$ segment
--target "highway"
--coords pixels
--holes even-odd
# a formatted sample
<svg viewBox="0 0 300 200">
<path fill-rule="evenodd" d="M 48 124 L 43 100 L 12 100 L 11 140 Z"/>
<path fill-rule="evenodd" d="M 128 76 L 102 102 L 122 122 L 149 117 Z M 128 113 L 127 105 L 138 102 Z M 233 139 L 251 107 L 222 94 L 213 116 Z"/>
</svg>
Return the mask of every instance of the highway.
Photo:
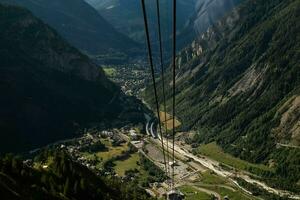
<svg viewBox="0 0 300 200">
<path fill-rule="evenodd" d="M 247 182 L 260 187 L 269 192 L 284 197 L 282 196 L 287 196 L 292 199 L 295 199 L 300 200 L 300 196 L 295 194 L 293 194 L 288 191 L 281 190 L 270 187 L 262 181 L 256 180 L 249 176 L 242 173 L 243 172 L 237 173 L 233 173 L 232 171 L 228 171 L 220 167 L 220 163 L 207 157 L 199 157 L 191 153 L 183 146 L 177 143 L 175 143 L 174 147 L 174 151 L 181 156 L 182 156 L 188 159 L 192 159 L 200 164 L 216 173 L 218 175 L 226 178 L 233 183 L 238 187 L 245 192 L 249 194 L 253 194 L 251 192 L 241 186 L 233 177 L 237 177 L 242 179 Z M 154 139 L 156 139 L 155 141 L 157 145 L 161 145 L 161 139 L 159 136 L 157 140 L 157 132 L 157 131 L 152 129 L 157 126 L 153 126 L 155 120 L 152 120 L 149 130 L 148 130 Z M 171 147 L 168 152 L 171 153 L 172 149 Z M 164 138 L 164 142 L 166 141 Z"/>
</svg>

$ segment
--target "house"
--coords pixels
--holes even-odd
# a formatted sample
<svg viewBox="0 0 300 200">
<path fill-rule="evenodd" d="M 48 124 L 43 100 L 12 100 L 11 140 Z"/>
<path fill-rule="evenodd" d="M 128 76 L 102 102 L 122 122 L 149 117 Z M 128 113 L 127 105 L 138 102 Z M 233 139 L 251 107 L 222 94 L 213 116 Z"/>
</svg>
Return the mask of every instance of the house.
<svg viewBox="0 0 300 200">
<path fill-rule="evenodd" d="M 176 166 L 177 166 L 177 165 L 176 161 L 170 161 L 169 164 L 169 166 L 173 167 Z"/>
<path fill-rule="evenodd" d="M 102 131 L 101 133 L 101 137 L 105 137 L 104 138 L 108 137 L 112 137 L 113 136 L 113 132 L 109 131 Z"/>
<path fill-rule="evenodd" d="M 23 165 L 24 164 L 30 167 L 31 166 L 33 165 L 33 161 L 30 159 L 26 159 L 28 160 L 23 161 Z"/>
<path fill-rule="evenodd" d="M 131 129 L 129 132 L 129 133 L 131 140 L 138 140 L 139 139 L 138 135 L 136 131 Z"/>
<path fill-rule="evenodd" d="M 48 165 L 43 165 L 42 167 L 43 169 L 47 169 L 48 167 Z"/>
</svg>

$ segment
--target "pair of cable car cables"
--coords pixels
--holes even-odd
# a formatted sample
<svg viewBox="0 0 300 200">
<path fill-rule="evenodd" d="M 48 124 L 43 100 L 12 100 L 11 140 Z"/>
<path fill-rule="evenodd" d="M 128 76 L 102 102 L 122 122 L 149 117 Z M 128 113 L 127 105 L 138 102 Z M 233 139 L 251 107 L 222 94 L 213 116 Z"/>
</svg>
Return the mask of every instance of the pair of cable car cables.
<svg viewBox="0 0 300 200">
<path fill-rule="evenodd" d="M 172 32 L 173 37 L 172 58 L 172 67 L 173 71 L 172 84 L 172 93 L 173 91 L 172 98 L 172 138 L 172 175 L 169 169 L 169 140 L 166 136 L 167 156 L 168 165 L 166 162 L 166 156 L 164 140 L 162 132 L 162 127 L 160 115 L 159 102 L 158 98 L 156 82 L 155 78 L 155 74 L 151 44 L 149 30 L 145 0 L 141 0 L 142 7 L 144 20 L 145 30 L 147 43 L 149 62 L 151 70 L 154 91 L 156 108 L 158 119 L 158 124 L 161 137 L 161 141 L 165 170 L 166 176 L 171 176 L 172 180 L 171 186 L 174 187 L 174 175 L 175 153 L 174 149 L 175 143 L 175 116 L 176 112 L 175 99 L 176 84 L 175 80 L 176 72 L 176 8 L 176 0 L 173 0 L 173 28 Z M 166 124 L 167 118 L 166 106 L 165 83 L 165 79 L 164 77 L 165 73 L 163 59 L 162 37 L 161 32 L 160 8 L 159 0 L 156 0 L 157 23 L 158 27 L 159 46 L 160 64 L 161 72 L 161 76 L 163 95 L 163 101 L 165 124 L 165 131 L 167 134 L 167 122 Z"/>
</svg>

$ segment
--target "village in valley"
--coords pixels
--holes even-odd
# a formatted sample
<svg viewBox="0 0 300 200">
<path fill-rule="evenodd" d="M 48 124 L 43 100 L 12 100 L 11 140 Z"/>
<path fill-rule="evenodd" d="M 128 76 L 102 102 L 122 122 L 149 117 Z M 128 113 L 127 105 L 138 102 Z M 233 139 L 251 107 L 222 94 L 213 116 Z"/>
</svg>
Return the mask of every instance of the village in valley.
<svg viewBox="0 0 300 200">
<path fill-rule="evenodd" d="M 114 82 L 120 86 L 123 92 L 127 95 L 139 97 L 141 93 L 145 87 L 150 81 L 150 71 L 146 70 L 144 64 L 128 64 L 124 65 L 114 65 L 104 66 L 103 68 L 107 76 Z"/>
<path fill-rule="evenodd" d="M 221 150 L 216 143 L 212 143 L 195 146 L 190 142 L 196 133 L 191 131 L 187 132 L 177 132 L 174 144 L 174 161 L 172 156 L 173 150 L 170 137 L 173 123 L 172 117 L 169 113 L 160 112 L 162 126 L 167 129 L 163 133 L 163 137 L 157 133 L 158 123 L 156 118 L 145 113 L 146 124 L 130 125 L 120 128 L 92 128 L 82 130 L 81 137 L 59 141 L 43 147 L 67 152 L 74 161 L 84 166 L 93 171 L 96 175 L 112 177 L 116 176 L 120 178 L 124 181 L 130 181 L 147 191 L 147 193 L 153 197 L 160 199 L 173 192 L 174 187 L 179 190 L 175 192 L 188 200 L 204 199 L 221 200 L 255 200 L 260 198 L 254 197 L 252 192 L 245 187 L 245 182 L 252 182 L 261 184 L 259 188 L 255 183 L 255 190 L 263 191 L 261 187 L 274 193 L 276 191 L 260 182 L 251 178 L 253 175 L 248 169 L 255 169 L 267 171 L 270 170 L 267 166 L 251 164 L 245 161 L 232 157 Z M 149 82 L 150 74 L 139 65 L 119 65 L 117 66 L 105 66 L 104 70 L 108 77 L 121 87 L 122 91 L 128 95 L 139 96 L 144 89 L 145 85 Z M 46 170 L 51 163 L 51 159 L 41 163 L 36 163 L 29 159 L 23 162 L 28 165 Z M 40 148 L 30 151 L 30 154 L 36 154 L 44 150 Z M 181 125 L 180 119 L 175 119 L 175 128 L 179 128 Z M 166 148 L 162 149 L 162 142 Z M 174 182 L 171 181 L 174 174 Z"/>
<path fill-rule="evenodd" d="M 88 168 L 98 175 L 105 176 L 117 176 L 127 181 L 132 181 L 142 187 L 153 197 L 161 198 L 169 192 L 171 188 L 171 181 L 169 177 L 173 176 L 171 173 L 174 167 L 175 185 L 188 200 L 198 199 L 203 197 L 213 199 L 237 199 L 241 197 L 248 199 L 252 199 L 244 192 L 224 178 L 219 176 L 214 172 L 195 160 L 176 153 L 176 160 L 172 161 L 171 153 L 172 149 L 170 148 L 165 157 L 167 164 L 168 177 L 164 172 L 165 167 L 163 153 L 160 144 L 160 140 L 147 133 L 148 130 L 144 130 L 143 126 L 135 127 L 130 126 L 117 129 L 102 130 L 92 129 L 86 130 L 82 137 L 76 138 L 55 143 L 51 147 L 68 153 L 74 161 Z M 175 143 L 179 145 L 185 145 L 179 139 L 184 135 L 180 133 Z M 47 169 L 49 163 L 40 163 L 40 168 Z M 29 164 L 33 161 L 27 160 L 26 163 Z M 186 148 L 190 148 L 186 143 Z M 42 149 L 37 150 L 42 152 Z"/>
</svg>

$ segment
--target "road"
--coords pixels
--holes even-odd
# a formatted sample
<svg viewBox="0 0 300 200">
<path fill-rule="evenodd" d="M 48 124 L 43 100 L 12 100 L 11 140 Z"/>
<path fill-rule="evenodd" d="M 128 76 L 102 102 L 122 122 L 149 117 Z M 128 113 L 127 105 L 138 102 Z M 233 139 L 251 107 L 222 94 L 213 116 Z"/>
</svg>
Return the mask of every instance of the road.
<svg viewBox="0 0 300 200">
<path fill-rule="evenodd" d="M 39 148 L 34 149 L 29 151 L 30 154 L 33 154 L 41 150 L 42 149 L 57 145 L 62 144 L 69 142 L 72 142 L 77 140 L 78 139 L 80 138 L 70 138 L 72 139 L 68 139 L 60 140 L 55 142 Z"/>
<path fill-rule="evenodd" d="M 154 138 L 157 138 L 157 134 L 156 127 L 157 124 L 155 119 L 151 119 L 147 121 L 146 126 L 146 131 L 147 135 L 151 136 L 150 135 Z"/>
<path fill-rule="evenodd" d="M 242 173 L 237 174 L 230 171 L 226 171 L 226 170 L 219 167 L 219 162 L 216 161 L 206 157 L 199 157 L 191 153 L 181 145 L 176 143 L 175 143 L 174 147 L 174 151 L 178 154 L 185 157 L 185 158 L 192 159 L 207 168 L 211 170 L 218 175 L 226 178 L 233 183 L 238 187 L 245 192 L 249 194 L 253 194 L 251 192 L 244 188 L 235 180 L 231 177 L 237 177 L 242 179 L 247 182 L 258 186 L 271 193 L 275 194 L 279 196 L 287 196 L 292 199 L 295 199 L 300 200 L 300 196 L 295 194 L 290 193 L 290 192 L 273 188 L 268 186 L 268 185 L 261 181 L 256 180 Z M 153 126 L 152 125 L 150 129 L 151 135 L 152 135 L 157 132 L 153 130 Z M 156 139 L 157 144 L 160 145 L 161 141 L 158 140 L 160 139 Z M 173 149 L 169 149 L 170 154 L 172 150 Z M 165 138 L 164 141 L 166 141 Z"/>
<path fill-rule="evenodd" d="M 147 114 L 144 114 L 145 118 L 147 122 L 145 127 L 146 131 L 146 133 L 149 137 L 151 135 L 149 131 L 149 125 L 151 121 L 151 117 Z"/>
<path fill-rule="evenodd" d="M 290 148 L 300 149 L 300 146 L 291 145 L 287 144 L 277 143 L 277 146 L 281 147 L 285 147 Z"/>
</svg>

